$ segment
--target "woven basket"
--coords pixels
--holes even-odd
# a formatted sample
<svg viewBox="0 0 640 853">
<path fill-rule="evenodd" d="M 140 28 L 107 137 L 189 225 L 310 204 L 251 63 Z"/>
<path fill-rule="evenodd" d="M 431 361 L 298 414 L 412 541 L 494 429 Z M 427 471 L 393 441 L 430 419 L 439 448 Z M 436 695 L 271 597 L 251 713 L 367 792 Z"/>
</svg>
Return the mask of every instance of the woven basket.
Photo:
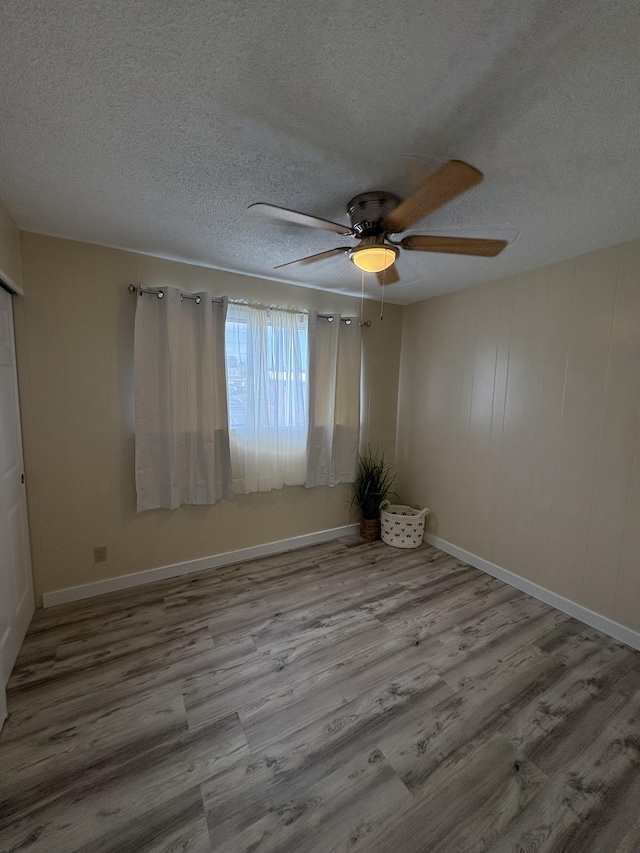
<svg viewBox="0 0 640 853">
<path fill-rule="evenodd" d="M 409 549 L 418 547 L 422 544 L 426 516 L 431 512 L 427 507 L 421 510 L 403 505 L 392 505 L 386 500 L 381 506 L 380 516 L 381 520 L 381 537 L 383 542 L 396 548 Z"/>
</svg>

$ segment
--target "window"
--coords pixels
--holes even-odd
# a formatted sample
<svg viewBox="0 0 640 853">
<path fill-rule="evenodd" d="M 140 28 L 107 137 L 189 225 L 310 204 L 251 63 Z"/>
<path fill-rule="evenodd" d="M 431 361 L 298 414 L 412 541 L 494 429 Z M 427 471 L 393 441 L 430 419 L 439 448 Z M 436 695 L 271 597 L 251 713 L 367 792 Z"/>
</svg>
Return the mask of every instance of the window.
<svg viewBox="0 0 640 853">
<path fill-rule="evenodd" d="M 353 481 L 359 437 L 360 391 L 360 327 L 342 322 L 339 314 L 331 315 L 231 304 L 226 297 L 211 299 L 209 293 L 184 294 L 178 288 L 162 287 L 137 300 L 134 352 L 135 380 L 136 485 L 139 511 L 158 507 L 175 508 L 183 504 L 211 504 L 237 494 L 278 489 L 286 485 L 329 486 Z"/>
<path fill-rule="evenodd" d="M 285 485 L 297 485 L 305 483 L 308 421 L 308 315 L 283 310 L 232 304 L 228 310 L 225 328 L 225 349 L 231 456 L 235 491 L 239 493 L 277 489 Z"/>
</svg>

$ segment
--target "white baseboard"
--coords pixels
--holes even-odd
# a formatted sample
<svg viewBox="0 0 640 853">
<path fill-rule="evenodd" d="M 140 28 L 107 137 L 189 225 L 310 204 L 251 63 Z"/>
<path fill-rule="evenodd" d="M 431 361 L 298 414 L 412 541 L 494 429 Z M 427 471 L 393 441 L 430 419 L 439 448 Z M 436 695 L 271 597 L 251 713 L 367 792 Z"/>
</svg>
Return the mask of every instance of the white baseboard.
<svg viewBox="0 0 640 853">
<path fill-rule="evenodd" d="M 478 569 L 508 584 L 602 632 L 640 651 L 640 633 L 610 619 L 507 570 L 432 534 L 425 533 L 424 541 Z"/>
<path fill-rule="evenodd" d="M 360 524 L 353 524 L 289 538 L 143 571 L 43 593 L 43 607 L 45 608 L 139 586 L 212 568 L 218 568 L 251 559 L 281 553 L 310 545 L 328 541 L 357 532 Z M 445 552 L 531 596 L 640 651 L 640 633 L 635 631 L 482 558 L 430 533 L 425 533 L 424 541 Z"/>
<path fill-rule="evenodd" d="M 212 568 L 218 568 L 251 559 L 281 553 L 299 548 L 332 540 L 359 531 L 359 524 L 351 524 L 245 548 L 184 562 L 173 564 L 66 588 L 43 593 L 43 607 L 46 608 L 103 594 L 139 586 Z"/>
</svg>

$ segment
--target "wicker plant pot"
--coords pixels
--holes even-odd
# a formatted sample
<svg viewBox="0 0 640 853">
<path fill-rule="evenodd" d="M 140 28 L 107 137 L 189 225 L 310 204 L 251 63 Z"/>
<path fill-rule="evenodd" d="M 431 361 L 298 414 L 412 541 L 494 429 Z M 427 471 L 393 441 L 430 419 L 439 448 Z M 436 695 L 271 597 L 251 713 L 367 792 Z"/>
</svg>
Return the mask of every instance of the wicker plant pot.
<svg viewBox="0 0 640 853">
<path fill-rule="evenodd" d="M 378 519 L 368 519 L 362 518 L 360 525 L 360 537 L 368 541 L 374 541 L 380 537 L 380 524 Z"/>
</svg>

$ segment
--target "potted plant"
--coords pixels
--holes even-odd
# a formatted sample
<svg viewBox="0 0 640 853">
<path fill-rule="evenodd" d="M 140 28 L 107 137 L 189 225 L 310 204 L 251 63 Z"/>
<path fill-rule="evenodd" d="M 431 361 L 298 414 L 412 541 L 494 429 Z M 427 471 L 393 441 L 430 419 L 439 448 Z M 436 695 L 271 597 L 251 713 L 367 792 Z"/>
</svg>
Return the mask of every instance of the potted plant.
<svg viewBox="0 0 640 853">
<path fill-rule="evenodd" d="M 358 455 L 358 473 L 353 485 L 351 507 L 358 507 L 362 514 L 360 529 L 361 538 L 372 541 L 380 537 L 380 507 L 390 493 L 396 475 L 392 473 L 391 466 L 384 462 L 384 452 L 379 456 L 377 450 L 368 445 L 364 453 Z"/>
</svg>

